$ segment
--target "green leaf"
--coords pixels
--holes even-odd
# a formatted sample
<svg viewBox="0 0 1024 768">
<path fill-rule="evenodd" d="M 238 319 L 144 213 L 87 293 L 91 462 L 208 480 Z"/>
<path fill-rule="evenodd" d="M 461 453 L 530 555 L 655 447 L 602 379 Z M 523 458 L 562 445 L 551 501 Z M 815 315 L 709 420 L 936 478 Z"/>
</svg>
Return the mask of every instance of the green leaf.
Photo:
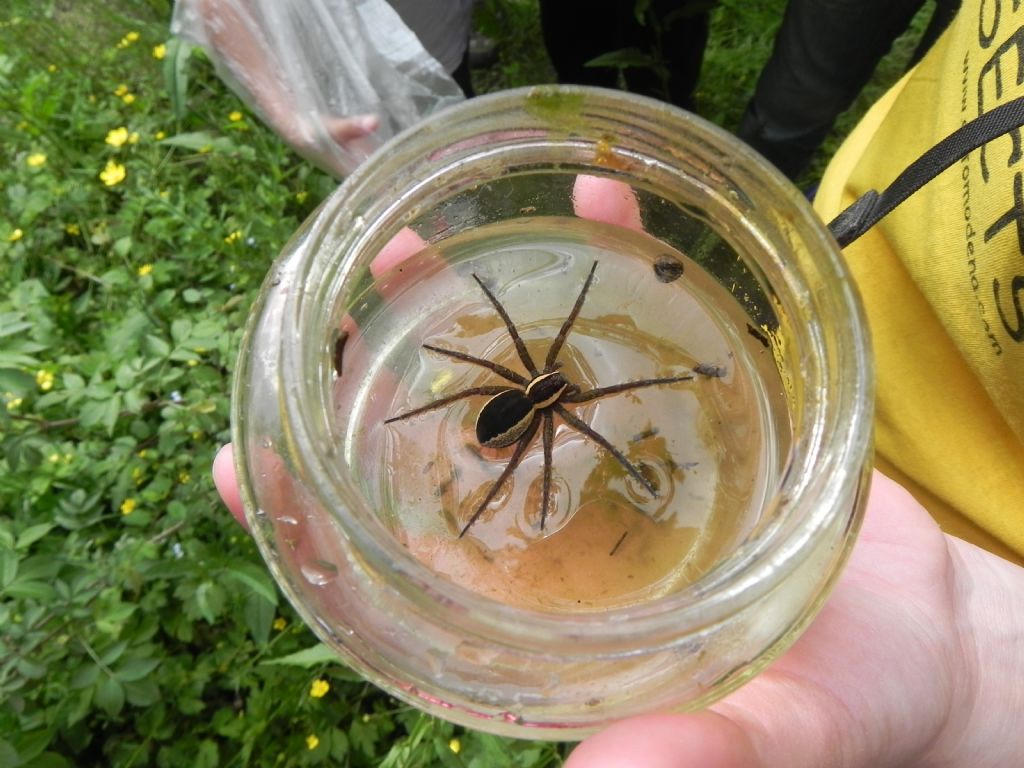
<svg viewBox="0 0 1024 768">
<path fill-rule="evenodd" d="M 126 683 L 125 686 L 126 700 L 132 705 L 138 707 L 149 707 L 161 700 L 162 695 L 159 687 L 153 678 Z"/>
<path fill-rule="evenodd" d="M 113 643 L 101 651 L 100 658 L 100 662 L 105 666 L 110 666 L 120 659 L 127 650 L 129 646 L 129 642 L 121 640 Z"/>
<path fill-rule="evenodd" d="M 15 666 L 19 673 L 26 678 L 33 680 L 38 680 L 46 676 L 47 669 L 46 665 L 26 658 L 22 658 L 17 661 Z"/>
<path fill-rule="evenodd" d="M 216 768 L 219 764 L 219 753 L 216 743 L 209 739 L 201 741 L 194 765 L 194 768 Z"/>
<path fill-rule="evenodd" d="M 0 551 L 0 587 L 4 588 L 13 582 L 17 575 L 19 563 L 18 557 L 14 552 L 8 551 Z"/>
<path fill-rule="evenodd" d="M 53 732 L 49 729 L 42 729 L 37 731 L 21 734 L 16 738 L 14 744 L 19 760 L 15 765 L 36 765 L 32 761 L 49 746 L 53 738 Z"/>
<path fill-rule="evenodd" d="M 188 84 L 187 65 L 192 52 L 192 45 L 184 39 L 173 37 L 166 44 L 166 51 L 163 66 L 163 75 L 175 118 L 179 120 L 183 119 L 187 113 L 187 92 Z"/>
<path fill-rule="evenodd" d="M 158 336 L 150 334 L 146 336 L 143 342 L 144 351 L 151 355 L 161 358 L 164 358 L 170 355 L 172 349 L 166 340 Z"/>
<path fill-rule="evenodd" d="M 202 583 L 197 587 L 195 595 L 196 605 L 202 617 L 210 624 L 214 624 L 222 611 L 226 600 L 223 589 L 214 583 L 208 581 Z"/>
<path fill-rule="evenodd" d="M 278 592 L 267 572 L 259 567 L 249 563 L 233 565 L 223 573 L 246 586 L 254 593 L 260 596 L 272 607 L 276 607 L 278 603 Z"/>
<path fill-rule="evenodd" d="M 340 657 L 328 646 L 322 643 L 315 646 L 290 654 L 261 662 L 261 665 L 271 666 L 276 665 L 309 668 L 331 663 L 342 663 Z"/>
<path fill-rule="evenodd" d="M 59 754 L 54 752 L 44 752 L 34 759 L 31 764 L 31 768 L 69 768 L 71 765 L 66 758 Z"/>
<path fill-rule="evenodd" d="M 123 685 L 115 679 L 109 676 L 104 676 L 97 685 L 94 699 L 96 704 L 110 717 L 116 717 L 121 711 L 125 702 L 125 693 Z"/>
<path fill-rule="evenodd" d="M 658 63 L 657 59 L 649 54 L 634 48 L 624 48 L 597 56 L 585 62 L 585 67 L 606 67 L 622 69 L 629 68 L 654 68 Z"/>
<path fill-rule="evenodd" d="M 275 607 L 258 594 L 252 593 L 246 599 L 244 613 L 246 624 L 255 642 L 260 645 L 265 645 L 269 639 L 275 614 Z"/>
<path fill-rule="evenodd" d="M 152 673 L 160 664 L 160 659 L 153 657 L 132 657 L 124 660 L 114 671 L 116 678 L 124 683 L 134 682 L 146 677 Z"/>
<path fill-rule="evenodd" d="M 0 338 L 11 336 L 21 333 L 32 328 L 32 322 L 25 319 L 24 313 L 20 312 L 4 312 L 0 314 Z"/>
<path fill-rule="evenodd" d="M 51 585 L 45 582 L 18 579 L 3 589 L 3 593 L 8 597 L 18 599 L 33 599 L 42 602 L 50 601 L 56 598 L 56 591 Z"/>
<path fill-rule="evenodd" d="M 168 137 L 160 143 L 204 153 L 233 154 L 240 149 L 231 138 L 222 136 L 218 137 L 206 131 L 198 131 L 179 134 Z"/>
<path fill-rule="evenodd" d="M 35 390 L 36 384 L 34 377 L 21 370 L 13 368 L 0 368 L 0 392 L 11 392 L 18 396 L 22 396 Z"/>
<path fill-rule="evenodd" d="M 87 688 L 91 686 L 97 681 L 100 671 L 100 666 L 94 663 L 87 662 L 78 667 L 69 680 L 69 687 L 75 690 L 79 690 Z"/>
<path fill-rule="evenodd" d="M 136 606 L 127 604 L 119 604 L 106 611 L 96 619 L 95 625 L 98 630 L 107 634 L 114 636 L 119 635 L 125 623 L 129 619 L 136 609 Z"/>
<path fill-rule="evenodd" d="M 635 0 L 634 7 L 634 16 L 638 24 L 642 26 L 646 26 L 646 19 L 647 13 L 650 7 L 650 0 Z"/>
<path fill-rule="evenodd" d="M 0 765 L 5 766 L 18 766 L 21 762 L 17 751 L 11 743 L 1 738 L 0 739 Z"/>
<path fill-rule="evenodd" d="M 133 242 L 131 237 L 126 236 L 120 238 L 114 242 L 112 249 L 116 255 L 122 258 L 126 258 L 131 251 Z"/>
<path fill-rule="evenodd" d="M 15 548 L 19 550 L 24 550 L 43 537 L 53 529 L 53 524 L 47 523 L 41 523 L 27 527 L 21 531 L 16 541 Z"/>
</svg>

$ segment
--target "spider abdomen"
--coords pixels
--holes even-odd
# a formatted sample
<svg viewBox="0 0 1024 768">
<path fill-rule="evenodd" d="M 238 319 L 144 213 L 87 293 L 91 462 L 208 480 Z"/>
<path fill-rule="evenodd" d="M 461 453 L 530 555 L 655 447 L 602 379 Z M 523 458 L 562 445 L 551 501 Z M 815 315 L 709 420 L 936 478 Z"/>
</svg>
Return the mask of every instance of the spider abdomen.
<svg viewBox="0 0 1024 768">
<path fill-rule="evenodd" d="M 482 447 L 500 448 L 513 444 L 526 432 L 533 420 L 536 407 L 533 401 L 521 390 L 510 389 L 494 396 L 483 405 L 476 419 L 476 437 Z"/>
</svg>

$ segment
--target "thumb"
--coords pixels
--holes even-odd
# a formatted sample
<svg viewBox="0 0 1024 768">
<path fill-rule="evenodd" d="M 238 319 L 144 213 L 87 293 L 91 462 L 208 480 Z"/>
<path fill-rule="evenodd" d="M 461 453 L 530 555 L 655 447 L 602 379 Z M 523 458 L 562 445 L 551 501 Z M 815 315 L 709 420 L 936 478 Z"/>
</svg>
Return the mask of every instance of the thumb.
<svg viewBox="0 0 1024 768">
<path fill-rule="evenodd" d="M 213 479 L 218 492 L 225 504 L 239 523 L 248 531 L 248 525 L 246 519 L 233 464 L 233 446 L 229 443 L 220 449 L 214 459 L 212 471 Z"/>
<path fill-rule="evenodd" d="M 691 714 L 667 714 L 642 716 L 618 722 L 581 743 L 573 752 L 564 768 L 685 768 L 690 766 L 702 768 L 755 768 L 762 765 L 744 729 L 725 716 L 710 711 Z"/>
</svg>

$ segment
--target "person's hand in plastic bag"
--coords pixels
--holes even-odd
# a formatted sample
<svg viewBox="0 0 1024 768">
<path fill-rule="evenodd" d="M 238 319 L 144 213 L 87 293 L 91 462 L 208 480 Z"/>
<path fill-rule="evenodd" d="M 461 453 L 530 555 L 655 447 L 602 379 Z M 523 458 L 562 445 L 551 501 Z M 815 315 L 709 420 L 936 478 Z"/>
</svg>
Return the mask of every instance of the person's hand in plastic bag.
<svg viewBox="0 0 1024 768">
<path fill-rule="evenodd" d="M 206 49 L 221 78 L 294 150 L 338 179 L 350 174 L 368 155 L 395 132 L 418 123 L 426 114 L 463 99 L 462 90 L 425 48 L 391 5 L 383 0 L 176 0 L 172 32 Z M 463 2 L 450 8 L 445 0 L 437 0 L 437 14 L 425 16 L 440 25 L 451 17 L 467 26 L 471 6 Z"/>
</svg>

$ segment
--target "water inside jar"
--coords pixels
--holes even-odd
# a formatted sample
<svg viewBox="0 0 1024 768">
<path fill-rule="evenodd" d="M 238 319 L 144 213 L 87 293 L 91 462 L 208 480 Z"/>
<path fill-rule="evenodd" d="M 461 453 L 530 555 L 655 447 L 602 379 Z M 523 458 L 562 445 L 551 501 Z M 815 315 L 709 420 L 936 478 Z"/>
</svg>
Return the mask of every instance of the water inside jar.
<svg viewBox="0 0 1024 768">
<path fill-rule="evenodd" d="M 338 456 L 360 480 L 389 531 L 422 563 L 461 586 L 504 602 L 546 611 L 591 611 L 638 603 L 676 590 L 709 570 L 751 530 L 776 479 L 788 442 L 773 414 L 783 395 L 771 353 L 734 297 L 687 255 L 646 234 L 572 217 L 529 217 L 482 226 L 427 247 L 377 279 L 371 293 L 350 304 L 354 328 L 343 348 L 345 372 L 334 385 L 336 420 L 343 447 Z M 506 466 L 516 446 L 484 449 L 476 442 L 474 424 L 488 396 L 470 396 L 422 414 L 385 425 L 384 420 L 469 388 L 493 385 L 517 386 L 485 368 L 423 348 L 424 343 L 490 360 L 531 379 L 504 322 L 472 276 L 478 276 L 503 305 L 536 364 L 540 367 L 596 261 L 593 285 L 558 357 L 561 374 L 582 390 L 642 379 L 692 374 L 693 380 L 636 389 L 565 407 L 618 448 L 658 491 L 655 497 L 613 455 L 555 415 L 551 505 L 541 528 L 544 453 L 538 432 L 515 471 L 463 537 L 459 535 Z"/>
</svg>

